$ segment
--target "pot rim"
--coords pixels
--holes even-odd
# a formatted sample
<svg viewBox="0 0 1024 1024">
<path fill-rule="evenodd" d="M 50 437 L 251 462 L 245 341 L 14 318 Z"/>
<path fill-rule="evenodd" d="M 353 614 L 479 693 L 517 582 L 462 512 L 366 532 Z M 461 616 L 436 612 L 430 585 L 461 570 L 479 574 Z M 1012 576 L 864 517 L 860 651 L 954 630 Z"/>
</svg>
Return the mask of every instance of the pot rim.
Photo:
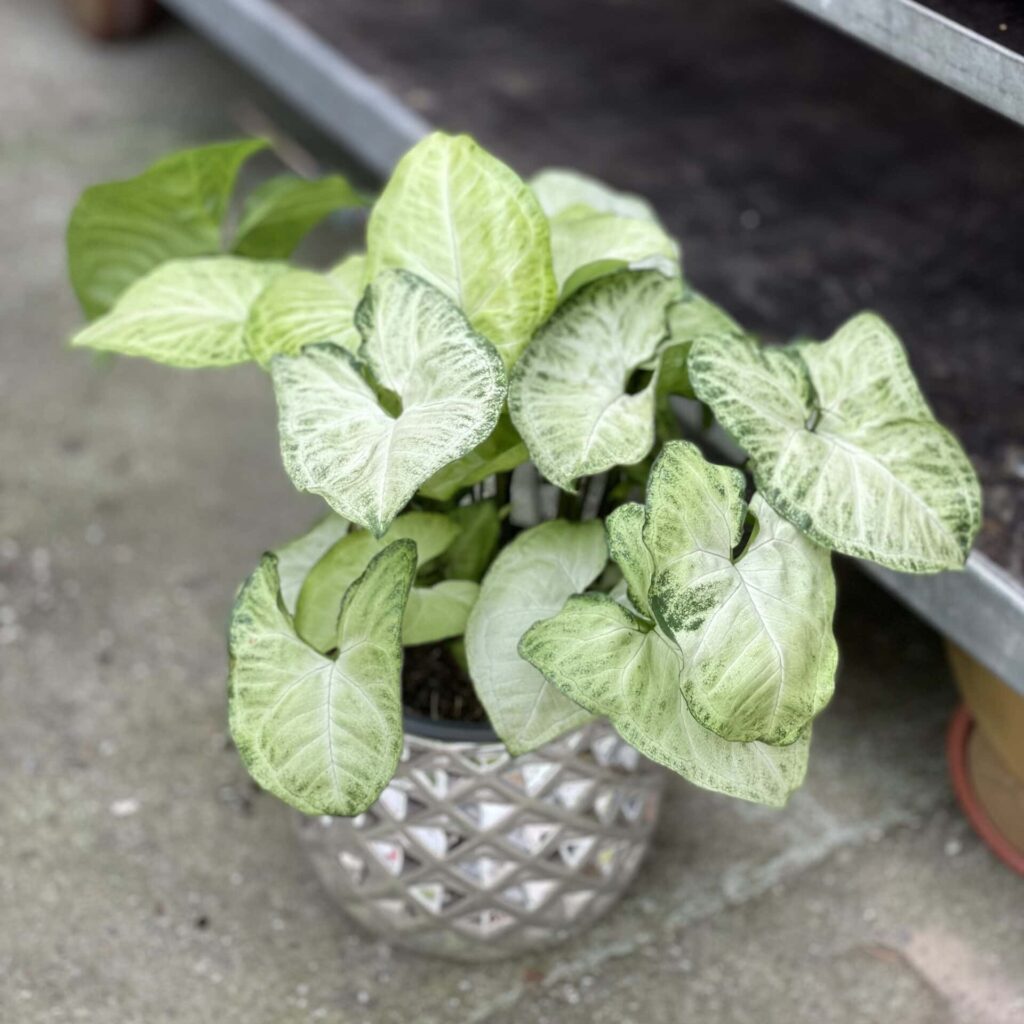
<svg viewBox="0 0 1024 1024">
<path fill-rule="evenodd" d="M 489 722 L 463 722 L 447 720 L 433 720 L 408 709 L 403 709 L 403 724 L 406 732 L 419 738 L 449 743 L 499 744 L 503 745 L 501 740 Z"/>
</svg>

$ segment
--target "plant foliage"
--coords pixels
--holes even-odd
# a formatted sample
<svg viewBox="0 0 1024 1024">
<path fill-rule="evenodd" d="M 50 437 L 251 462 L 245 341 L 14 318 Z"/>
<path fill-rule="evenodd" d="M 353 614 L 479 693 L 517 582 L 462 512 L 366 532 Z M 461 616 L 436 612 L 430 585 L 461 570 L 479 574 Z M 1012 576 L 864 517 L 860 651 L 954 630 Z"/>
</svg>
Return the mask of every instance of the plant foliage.
<svg viewBox="0 0 1024 1024">
<path fill-rule="evenodd" d="M 874 313 L 855 316 L 827 341 L 765 346 L 683 278 L 680 248 L 645 200 L 569 170 L 545 170 L 528 183 L 469 138 L 433 133 L 404 156 L 369 213 L 365 253 L 350 254 L 326 272 L 286 263 L 307 232 L 331 211 L 364 202 L 344 178 L 274 178 L 251 192 L 231 233 L 229 209 L 239 168 L 263 142 L 224 143 L 171 155 L 136 178 L 88 189 L 73 213 L 68 235 L 71 280 L 92 322 L 73 338 L 74 345 L 138 355 L 181 368 L 252 362 L 267 370 L 278 402 L 282 463 L 298 488 L 322 496 L 333 511 L 317 527 L 265 557 L 240 592 L 231 621 L 229 705 L 232 736 L 257 783 L 306 813 L 355 815 L 371 805 L 393 774 L 402 747 L 402 648 L 443 642 L 468 673 L 491 722 L 512 753 L 529 751 L 595 716 L 607 717 L 629 743 L 699 786 L 770 805 L 781 805 L 805 777 L 813 720 L 832 696 L 835 674 L 833 550 L 913 573 L 961 568 L 981 521 L 978 483 L 963 449 L 932 415 L 894 331 Z M 747 452 L 742 470 L 709 462 L 706 437 L 687 434 L 675 412 L 679 400 L 697 401 Z"/>
</svg>

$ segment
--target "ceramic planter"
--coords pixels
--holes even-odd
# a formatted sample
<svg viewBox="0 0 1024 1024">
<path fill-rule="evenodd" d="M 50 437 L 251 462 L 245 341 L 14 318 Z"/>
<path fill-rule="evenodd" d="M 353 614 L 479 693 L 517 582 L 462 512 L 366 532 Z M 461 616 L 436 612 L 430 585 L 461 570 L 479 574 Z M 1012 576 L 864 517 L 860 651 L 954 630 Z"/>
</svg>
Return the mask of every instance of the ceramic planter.
<svg viewBox="0 0 1024 1024">
<path fill-rule="evenodd" d="M 598 721 L 569 733 L 527 755 L 512 757 L 488 728 L 463 725 L 441 725 L 407 717 L 404 755 L 394 779 L 369 811 L 353 819 L 297 816 L 297 832 L 326 888 L 346 913 L 393 945 L 465 961 L 501 959 L 560 942 L 586 928 L 618 899 L 633 877 L 647 849 L 658 814 L 664 773 L 621 740 L 608 723 Z"/>
</svg>

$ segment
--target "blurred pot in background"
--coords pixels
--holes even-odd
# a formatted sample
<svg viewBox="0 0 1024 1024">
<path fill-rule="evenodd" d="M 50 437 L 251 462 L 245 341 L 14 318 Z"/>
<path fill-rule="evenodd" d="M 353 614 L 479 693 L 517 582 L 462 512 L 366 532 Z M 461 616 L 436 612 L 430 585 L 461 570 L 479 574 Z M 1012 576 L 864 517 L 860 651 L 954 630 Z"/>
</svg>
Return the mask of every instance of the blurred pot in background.
<svg viewBox="0 0 1024 1024">
<path fill-rule="evenodd" d="M 78 25 L 88 34 L 101 39 L 114 39 L 134 36 L 147 29 L 158 17 L 160 9 L 155 0 L 66 0 L 66 4 Z"/>
<path fill-rule="evenodd" d="M 1024 697 L 954 644 L 947 643 L 949 662 L 965 703 L 955 713 L 950 726 L 947 751 L 956 795 L 971 824 L 998 857 L 1020 874 L 1024 874 Z"/>
</svg>

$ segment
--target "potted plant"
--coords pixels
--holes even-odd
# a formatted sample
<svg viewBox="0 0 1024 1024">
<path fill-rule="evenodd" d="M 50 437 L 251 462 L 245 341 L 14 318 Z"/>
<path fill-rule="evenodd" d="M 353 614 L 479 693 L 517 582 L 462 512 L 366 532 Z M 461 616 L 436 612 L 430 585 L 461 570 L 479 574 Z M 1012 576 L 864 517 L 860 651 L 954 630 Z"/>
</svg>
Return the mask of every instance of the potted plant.
<svg viewBox="0 0 1024 1024">
<path fill-rule="evenodd" d="M 562 938 L 588 923 L 616 898 L 640 863 L 657 813 L 662 765 L 709 790 L 780 806 L 805 777 L 813 719 L 831 698 L 837 659 L 831 550 L 913 573 L 960 568 L 979 525 L 978 481 L 957 441 L 932 417 L 894 332 L 874 314 L 857 315 L 826 341 L 765 347 L 684 281 L 679 249 L 645 201 L 568 171 L 544 171 L 528 183 L 468 138 L 432 134 L 403 157 L 369 214 L 365 250 L 322 274 L 283 264 L 304 232 L 331 208 L 361 201 L 341 180 L 273 182 L 249 198 L 226 254 L 222 226 L 237 167 L 259 143 L 229 143 L 168 157 L 139 178 L 86 192 L 69 228 L 71 276 L 92 320 L 72 344 L 191 368 L 255 360 L 267 369 L 278 403 L 282 461 L 297 488 L 323 496 L 331 513 L 309 533 L 265 556 L 238 594 L 230 624 L 230 732 L 253 779 L 304 815 L 299 831 L 323 880 L 353 915 L 396 943 L 465 958 L 499 957 Z M 682 433 L 672 405 L 678 396 L 701 404 L 747 452 L 743 469 L 715 464 Z"/>
</svg>

